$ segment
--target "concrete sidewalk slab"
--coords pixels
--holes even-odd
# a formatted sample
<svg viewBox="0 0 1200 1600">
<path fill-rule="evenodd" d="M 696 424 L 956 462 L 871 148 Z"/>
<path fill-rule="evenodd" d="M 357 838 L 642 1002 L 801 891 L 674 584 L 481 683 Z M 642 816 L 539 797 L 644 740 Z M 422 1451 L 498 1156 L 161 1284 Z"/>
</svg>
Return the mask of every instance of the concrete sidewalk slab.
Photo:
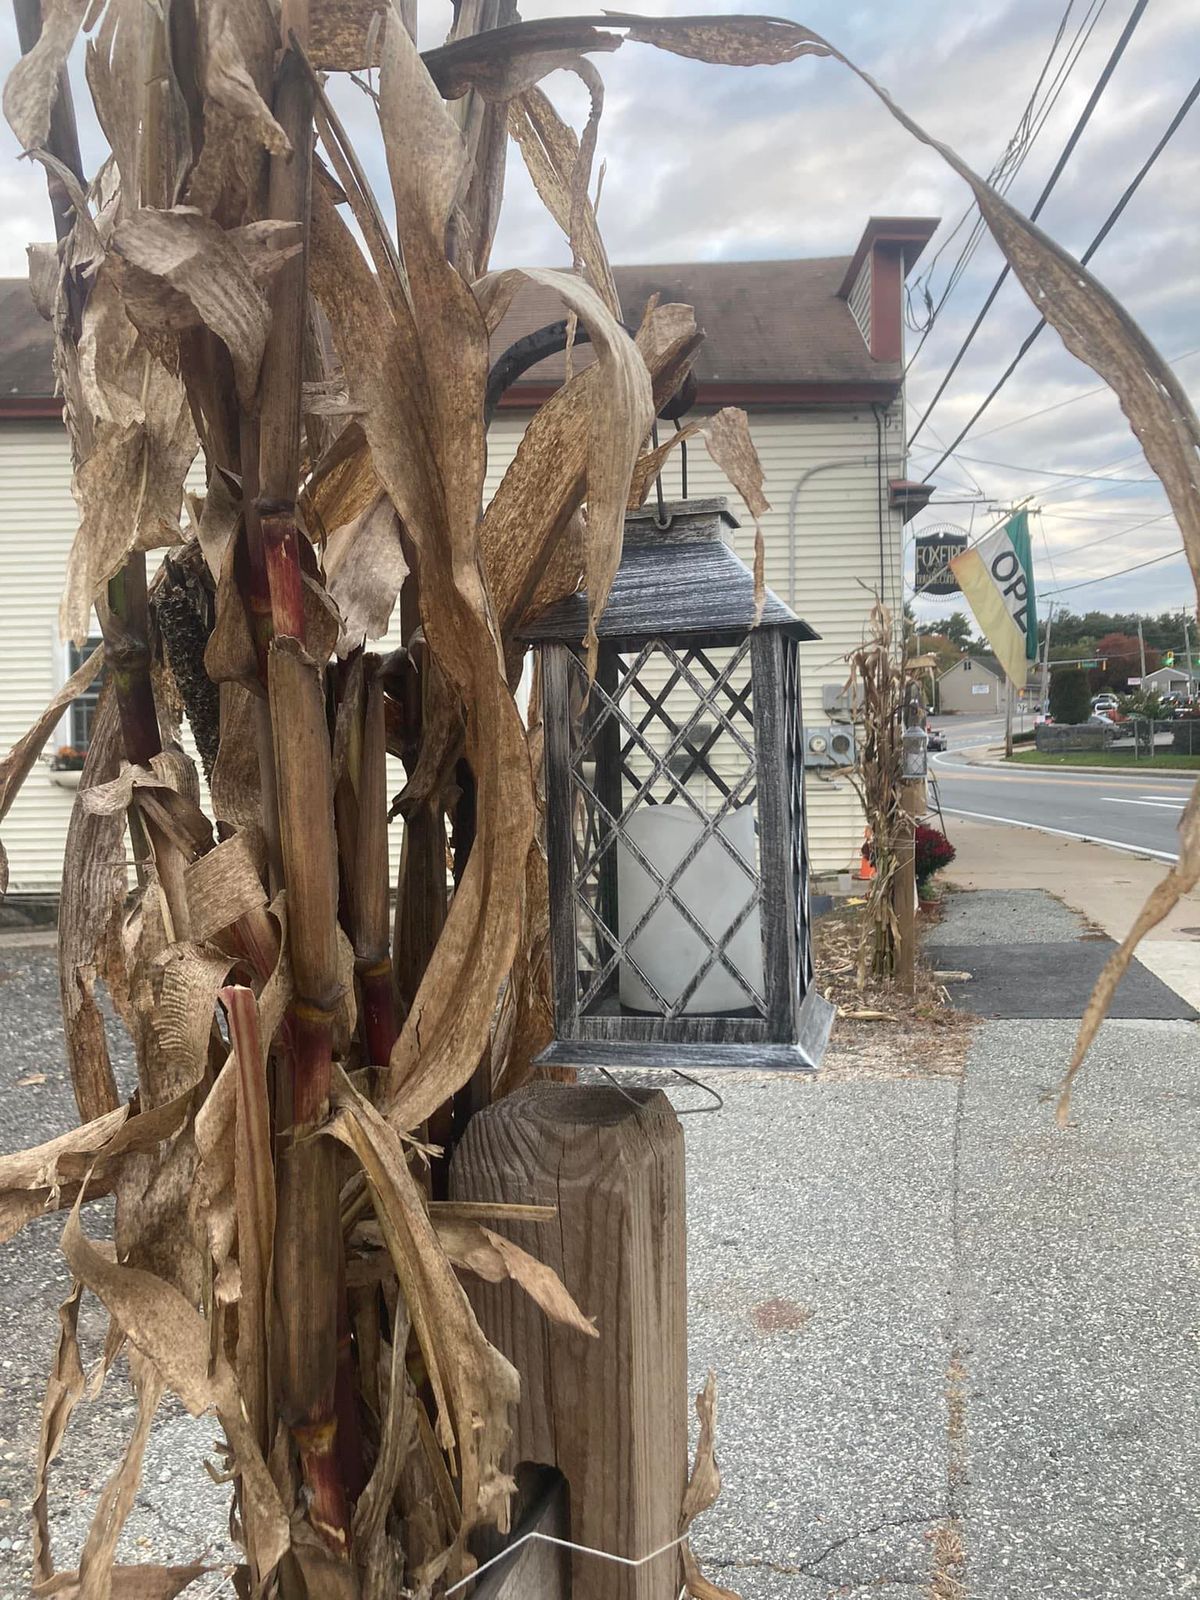
<svg viewBox="0 0 1200 1600">
<path fill-rule="evenodd" d="M 694 1393 L 710 1366 L 718 1373 L 718 1452 L 725 1487 L 714 1509 L 697 1526 L 696 1546 L 710 1576 L 752 1600 L 798 1600 L 852 1592 L 913 1597 L 929 1582 L 932 1532 L 945 1513 L 947 1405 L 944 1318 L 952 1262 L 950 1182 L 957 1080 L 873 1083 L 749 1082 L 721 1077 L 725 1106 L 719 1114 L 686 1117 L 689 1219 L 689 1335 Z"/>
<path fill-rule="evenodd" d="M 1078 841 L 1046 835 L 1031 829 L 1018 829 L 953 817 L 949 819 L 950 836 L 958 856 L 944 875 L 948 884 L 966 889 L 1008 891 L 1039 888 L 1056 897 L 1118 941 L 1123 939 L 1150 890 L 1167 874 L 1165 864 Z M 1192 890 L 1146 938 L 1150 940 L 1195 941 L 1197 965 L 1200 969 L 1200 890 Z"/>
<path fill-rule="evenodd" d="M 1200 1033 L 1185 1024 L 1107 1022 L 1079 1079 L 1070 1128 L 1059 1132 L 1041 1092 L 1052 1087 L 1071 1050 L 1071 1023 L 1009 1022 L 983 1026 L 970 1053 L 957 1145 L 955 1331 L 967 1368 L 967 1469 L 964 1502 L 970 1600 L 1184 1600 L 1200 1591 L 1200 1393 L 1196 1380 L 1196 1331 L 1200 1318 L 1200 1189 L 1194 1153 L 1200 1140 Z"/>
</svg>

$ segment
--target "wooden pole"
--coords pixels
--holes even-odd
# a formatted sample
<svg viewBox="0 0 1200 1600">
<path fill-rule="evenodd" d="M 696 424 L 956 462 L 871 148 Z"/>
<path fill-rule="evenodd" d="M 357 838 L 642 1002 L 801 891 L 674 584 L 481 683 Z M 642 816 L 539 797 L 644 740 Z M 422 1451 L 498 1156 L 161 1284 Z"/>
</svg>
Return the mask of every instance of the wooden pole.
<svg viewBox="0 0 1200 1600">
<path fill-rule="evenodd" d="M 1006 691 L 1006 716 L 1005 739 L 1005 753 L 1007 758 L 1011 758 L 1013 754 L 1013 698 L 1016 686 L 1009 680 L 1005 685 Z"/>
<path fill-rule="evenodd" d="M 904 781 L 900 787 L 902 813 L 894 901 L 898 924 L 896 978 L 902 989 L 911 992 L 915 986 L 916 924 L 917 896 L 915 869 L 915 831 L 920 808 L 923 785 L 919 782 Z"/>
<path fill-rule="evenodd" d="M 568 1482 L 572 1541 L 631 1558 L 642 1557 L 676 1539 L 687 1466 L 687 1380 L 684 1162 L 682 1129 L 665 1095 L 657 1091 L 535 1083 L 490 1105 L 471 1120 L 453 1158 L 449 1187 L 453 1200 L 537 1202 L 558 1208 L 554 1224 L 494 1224 L 557 1273 L 583 1310 L 597 1320 L 597 1340 L 552 1322 L 512 1283 L 468 1282 L 468 1291 L 486 1336 L 515 1364 L 523 1379 L 508 1465 L 529 1462 L 558 1468 Z M 572 1600 L 677 1600 L 682 1577 L 675 1549 L 636 1569 L 577 1555 L 572 1559 Z"/>
</svg>

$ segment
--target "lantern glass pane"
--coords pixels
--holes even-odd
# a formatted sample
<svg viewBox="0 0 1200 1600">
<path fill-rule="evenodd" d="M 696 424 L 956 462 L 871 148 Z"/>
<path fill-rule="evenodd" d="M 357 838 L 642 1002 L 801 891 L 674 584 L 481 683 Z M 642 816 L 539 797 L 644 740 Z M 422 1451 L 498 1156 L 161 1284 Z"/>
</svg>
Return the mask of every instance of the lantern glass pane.
<svg viewBox="0 0 1200 1600">
<path fill-rule="evenodd" d="M 583 660 L 572 654 L 574 723 L 571 756 L 577 999 L 582 1016 L 766 1017 L 753 692 L 749 640 L 720 643 L 655 639 L 632 646 L 603 645 L 596 683 L 589 694 Z"/>
</svg>

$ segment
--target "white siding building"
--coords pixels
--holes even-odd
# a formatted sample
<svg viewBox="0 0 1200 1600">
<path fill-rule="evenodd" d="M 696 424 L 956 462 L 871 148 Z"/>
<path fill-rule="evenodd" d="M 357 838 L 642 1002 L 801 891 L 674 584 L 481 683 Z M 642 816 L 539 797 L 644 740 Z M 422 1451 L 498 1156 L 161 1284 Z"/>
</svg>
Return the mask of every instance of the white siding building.
<svg viewBox="0 0 1200 1600">
<path fill-rule="evenodd" d="M 634 326 L 650 293 L 692 304 L 708 338 L 696 365 L 699 415 L 730 403 L 747 409 L 772 509 L 764 521 L 767 582 L 822 638 L 801 648 L 805 720 L 810 726 L 830 723 L 829 705 L 846 679 L 846 655 L 859 645 L 874 592 L 898 612 L 901 604 L 903 524 L 928 498 L 905 481 L 901 298 L 904 278 L 937 224 L 929 219 L 872 219 L 854 255 L 833 259 L 616 268 L 626 319 Z M 52 390 L 49 328 L 36 317 L 23 280 L 0 280 L 0 747 L 7 749 L 23 734 L 70 673 L 69 651 L 58 639 L 57 611 L 66 558 L 76 524 L 66 435 Z M 3 825 L 13 895 L 56 892 L 61 879 L 63 845 L 74 792 L 49 766 L 49 756 L 85 733 L 86 717 L 67 713 Z M 846 778 L 815 771 L 809 774 L 809 840 L 815 870 L 838 871 L 857 859 L 862 836 L 862 811 Z M 489 495 L 514 454 L 530 413 L 561 380 L 562 357 L 534 368 L 506 394 L 489 435 Z M 745 560 L 752 557 L 753 528 L 732 491 L 696 440 L 687 458 L 690 496 L 730 495 L 730 509 L 744 521 L 736 540 Z M 496 352 L 562 313 L 535 290 L 519 296 L 496 337 Z M 671 461 L 663 475 L 668 499 L 680 497 L 679 462 Z"/>
</svg>

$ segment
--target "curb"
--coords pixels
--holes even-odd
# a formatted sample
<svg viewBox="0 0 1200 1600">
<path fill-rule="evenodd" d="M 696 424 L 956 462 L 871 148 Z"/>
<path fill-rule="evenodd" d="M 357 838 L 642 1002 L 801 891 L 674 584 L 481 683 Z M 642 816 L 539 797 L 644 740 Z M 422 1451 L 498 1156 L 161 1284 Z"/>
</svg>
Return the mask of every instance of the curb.
<svg viewBox="0 0 1200 1600">
<path fill-rule="evenodd" d="M 1149 767 L 1142 765 L 1092 767 L 1088 765 L 1024 763 L 1014 763 L 1010 766 L 1006 758 L 994 761 L 980 761 L 971 765 L 992 766 L 1007 770 L 1022 770 L 1040 772 L 1095 772 L 1143 775 L 1156 781 L 1174 778 L 1191 784 L 1200 776 L 1200 769 L 1168 769 Z"/>
<path fill-rule="evenodd" d="M 1154 768 L 1141 765 L 1091 767 L 1083 765 L 1078 766 L 1034 763 L 1014 763 L 1010 766 L 1006 757 L 972 758 L 968 756 L 964 762 L 966 766 L 998 769 L 1007 771 L 1022 770 L 1034 772 L 1057 772 L 1061 773 L 1084 772 L 1143 775 L 1156 781 L 1163 779 L 1182 781 L 1191 783 L 1200 777 L 1200 768 L 1195 769 L 1194 773 L 1187 770 Z"/>
</svg>

